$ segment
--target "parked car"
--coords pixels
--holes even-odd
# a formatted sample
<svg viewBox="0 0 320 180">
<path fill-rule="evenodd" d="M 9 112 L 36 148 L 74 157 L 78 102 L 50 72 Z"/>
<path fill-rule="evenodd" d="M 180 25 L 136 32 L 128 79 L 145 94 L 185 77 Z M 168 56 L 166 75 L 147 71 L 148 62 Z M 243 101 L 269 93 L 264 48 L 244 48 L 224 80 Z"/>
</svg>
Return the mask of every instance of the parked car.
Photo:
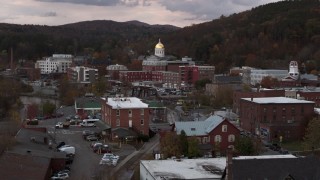
<svg viewBox="0 0 320 180">
<path fill-rule="evenodd" d="M 98 145 L 103 145 L 103 143 L 99 142 L 92 142 L 90 145 L 91 149 L 92 148 Z"/>
<path fill-rule="evenodd" d="M 64 145 L 62 146 L 58 149 L 58 150 L 62 152 L 64 152 L 68 155 L 75 155 L 75 147 L 68 145 Z"/>
<path fill-rule="evenodd" d="M 99 137 L 95 135 L 88 135 L 86 138 L 87 141 L 98 141 L 99 139 Z"/>
<path fill-rule="evenodd" d="M 289 154 L 289 151 L 285 149 L 281 148 L 279 151 L 280 154 Z"/>
<path fill-rule="evenodd" d="M 119 156 L 115 155 L 111 153 L 105 153 L 102 158 L 100 162 L 100 164 L 106 164 L 116 166 L 119 159 Z"/>
<path fill-rule="evenodd" d="M 57 174 L 51 177 L 51 179 L 59 180 L 64 179 L 68 179 L 69 177 L 68 173 L 60 173 L 62 174 Z"/>
<path fill-rule="evenodd" d="M 57 146 L 56 148 L 58 149 L 67 144 L 64 143 L 66 142 L 60 142 Z"/>
<path fill-rule="evenodd" d="M 58 122 L 55 126 L 55 128 L 60 129 L 58 128 L 63 128 L 63 123 L 62 122 Z"/>
<path fill-rule="evenodd" d="M 269 148 L 274 151 L 278 151 L 281 150 L 281 146 L 277 145 L 279 144 L 273 143 Z"/>
<path fill-rule="evenodd" d="M 120 157 L 119 156 L 112 153 L 105 153 L 102 158 L 103 159 L 114 158 L 119 159 Z"/>
<path fill-rule="evenodd" d="M 87 136 L 93 135 L 97 135 L 97 133 L 91 130 L 84 130 L 82 133 L 83 138 L 86 139 Z"/>
<path fill-rule="evenodd" d="M 54 175 L 58 175 L 61 174 L 59 175 L 66 173 L 70 176 L 70 170 L 66 169 L 62 170 L 61 170 L 57 173 Z"/>
<path fill-rule="evenodd" d="M 98 144 L 94 146 L 93 145 L 93 149 L 92 147 L 94 153 L 111 153 L 112 152 L 109 147 L 110 146 L 102 144 Z"/>
</svg>

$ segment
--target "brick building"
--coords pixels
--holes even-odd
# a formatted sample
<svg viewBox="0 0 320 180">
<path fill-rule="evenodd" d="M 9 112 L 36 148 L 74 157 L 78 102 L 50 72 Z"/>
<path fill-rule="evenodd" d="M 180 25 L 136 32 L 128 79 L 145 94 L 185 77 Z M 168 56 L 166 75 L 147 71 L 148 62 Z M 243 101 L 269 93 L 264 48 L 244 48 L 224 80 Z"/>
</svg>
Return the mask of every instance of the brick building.
<svg viewBox="0 0 320 180">
<path fill-rule="evenodd" d="M 149 135 L 149 111 L 148 104 L 144 103 L 139 99 L 135 97 L 115 97 L 113 98 L 106 98 L 108 99 L 103 98 L 102 108 L 101 111 L 102 119 L 105 123 L 111 127 L 111 129 L 121 128 L 129 130 L 133 130 L 138 133 L 145 135 Z M 116 139 L 115 134 L 112 134 L 112 139 Z"/>
<path fill-rule="evenodd" d="M 267 89 L 261 89 L 257 91 L 247 92 L 239 91 L 235 91 L 233 94 L 233 109 L 231 110 L 237 114 L 239 113 L 240 107 L 240 100 L 243 98 L 247 98 L 268 97 L 284 97 L 285 95 L 285 90 L 281 90 Z"/>
<path fill-rule="evenodd" d="M 152 72 L 150 71 L 120 71 L 119 73 L 119 77 L 120 81 L 124 82 L 128 82 L 145 81 L 152 81 Z"/>
<path fill-rule="evenodd" d="M 271 141 L 279 141 L 280 139 L 287 140 L 301 140 L 304 135 L 305 130 L 307 123 L 314 115 L 314 107 L 315 103 L 311 101 L 301 100 L 283 97 L 266 97 L 264 98 L 242 98 L 240 101 L 240 125 L 243 129 L 252 133 L 253 134 L 262 135 L 266 140 Z"/>
<path fill-rule="evenodd" d="M 118 80 L 120 79 L 119 74 L 120 71 L 126 71 L 129 69 L 126 66 L 117 64 L 115 65 L 110 65 L 106 67 L 107 73 L 107 74 L 110 78 L 112 80 Z"/>
</svg>

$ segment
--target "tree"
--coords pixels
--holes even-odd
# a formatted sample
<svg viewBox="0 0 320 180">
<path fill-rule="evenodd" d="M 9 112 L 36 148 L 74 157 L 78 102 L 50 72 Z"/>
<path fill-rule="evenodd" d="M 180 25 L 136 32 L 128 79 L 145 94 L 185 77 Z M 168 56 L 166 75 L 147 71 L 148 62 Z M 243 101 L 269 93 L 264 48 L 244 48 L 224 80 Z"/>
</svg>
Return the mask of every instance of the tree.
<svg viewBox="0 0 320 180">
<path fill-rule="evenodd" d="M 205 88 L 205 87 L 207 83 L 211 83 L 211 80 L 209 79 L 200 79 L 202 80 L 197 80 L 195 83 L 195 87 L 197 90 L 201 90 L 201 89 Z"/>
<path fill-rule="evenodd" d="M 316 118 L 312 118 L 314 119 L 310 120 L 307 126 L 306 133 L 303 140 L 304 140 L 303 145 L 306 150 L 309 150 L 315 148 L 315 149 L 320 148 L 320 130 L 319 132 L 320 126 L 320 120 Z"/>
<path fill-rule="evenodd" d="M 181 153 L 179 142 L 179 138 L 176 134 L 175 132 L 167 132 L 163 138 L 161 140 L 160 144 L 162 153 L 164 154 L 164 158 L 172 157 L 173 156 L 180 157 Z"/>
<path fill-rule="evenodd" d="M 268 76 L 264 77 L 261 81 L 261 86 L 264 88 L 271 88 L 275 86 L 278 82 L 279 81 L 275 78 L 270 77 L 272 76 Z"/>
<path fill-rule="evenodd" d="M 239 154 L 240 155 L 251 155 L 255 154 L 254 144 L 253 144 L 252 140 L 248 137 L 238 137 L 240 138 L 236 138 L 235 144 L 235 148 L 236 150 Z"/>
<path fill-rule="evenodd" d="M 216 90 L 214 100 L 213 98 L 212 104 L 214 108 L 231 107 L 233 102 L 233 91 L 232 87 L 228 86 L 221 86 Z"/>
<path fill-rule="evenodd" d="M 200 153 L 198 147 L 199 142 L 198 141 L 196 137 L 191 137 L 190 139 L 189 137 L 188 146 L 188 156 L 189 158 L 198 157 L 200 156 Z"/>
<path fill-rule="evenodd" d="M 186 134 L 184 130 L 182 130 L 179 136 L 180 145 L 181 149 L 181 153 L 186 156 L 188 155 L 188 140 Z"/>
<path fill-rule="evenodd" d="M 51 103 L 48 101 L 46 101 L 43 105 L 42 109 L 43 113 L 42 115 L 49 115 L 53 114 L 56 108 L 55 104 Z"/>
<path fill-rule="evenodd" d="M 102 96 L 105 92 L 107 88 L 107 86 L 106 81 L 104 77 L 100 77 L 95 83 L 94 81 L 93 88 L 93 92 L 98 96 Z"/>
</svg>

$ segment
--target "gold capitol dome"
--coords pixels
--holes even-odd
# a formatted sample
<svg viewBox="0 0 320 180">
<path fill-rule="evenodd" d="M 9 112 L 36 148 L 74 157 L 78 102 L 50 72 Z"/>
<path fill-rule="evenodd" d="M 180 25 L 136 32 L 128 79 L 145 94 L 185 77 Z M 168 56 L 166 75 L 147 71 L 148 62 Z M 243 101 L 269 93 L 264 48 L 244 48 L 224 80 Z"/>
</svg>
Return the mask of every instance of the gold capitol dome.
<svg viewBox="0 0 320 180">
<path fill-rule="evenodd" d="M 157 45 L 154 47 L 160 49 L 164 49 L 164 46 L 161 42 L 159 38 L 159 41 Z"/>
</svg>

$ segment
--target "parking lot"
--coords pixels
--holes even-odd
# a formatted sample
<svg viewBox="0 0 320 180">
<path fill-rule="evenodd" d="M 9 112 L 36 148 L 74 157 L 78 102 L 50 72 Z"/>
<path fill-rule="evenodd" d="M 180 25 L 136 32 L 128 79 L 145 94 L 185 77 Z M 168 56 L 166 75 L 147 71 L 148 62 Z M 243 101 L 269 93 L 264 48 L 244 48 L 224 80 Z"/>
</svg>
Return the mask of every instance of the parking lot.
<svg viewBox="0 0 320 180">
<path fill-rule="evenodd" d="M 58 145 L 59 142 L 64 142 L 69 145 L 74 146 L 76 150 L 75 155 L 73 162 L 70 167 L 71 167 L 70 179 L 74 180 L 89 179 L 99 178 L 103 177 L 103 173 L 107 173 L 114 167 L 107 165 L 100 165 L 99 163 L 103 155 L 103 154 L 95 154 L 90 146 L 91 142 L 87 141 L 83 139 L 82 134 L 83 130 L 92 130 L 98 132 L 102 130 L 100 126 L 94 127 L 88 127 L 84 128 L 79 126 L 71 126 L 67 129 L 55 129 L 55 124 L 58 122 L 64 122 L 66 117 L 69 115 L 74 115 L 75 113 L 73 107 L 65 107 L 57 109 L 59 112 L 63 112 L 64 116 L 57 118 L 49 119 L 40 121 L 39 126 L 43 126 L 47 128 L 48 135 L 49 133 Z M 119 162 L 118 163 L 131 153 L 135 151 L 135 148 L 129 145 L 125 144 L 118 148 L 117 145 L 106 141 L 105 144 L 108 144 L 113 153 L 120 156 Z"/>
</svg>

